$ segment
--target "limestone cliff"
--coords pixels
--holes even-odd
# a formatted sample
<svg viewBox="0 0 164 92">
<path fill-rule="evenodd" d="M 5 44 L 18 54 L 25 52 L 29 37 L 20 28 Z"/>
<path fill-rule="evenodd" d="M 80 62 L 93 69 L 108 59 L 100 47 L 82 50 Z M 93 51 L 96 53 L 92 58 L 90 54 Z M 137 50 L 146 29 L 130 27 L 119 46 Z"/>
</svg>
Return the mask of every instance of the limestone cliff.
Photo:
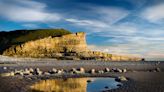
<svg viewBox="0 0 164 92">
<path fill-rule="evenodd" d="M 139 58 L 123 56 L 114 55 L 106 53 L 99 52 L 93 51 L 88 50 L 87 47 L 85 36 L 85 33 L 83 32 L 78 32 L 80 33 L 71 34 L 67 34 L 59 37 L 55 37 L 51 36 L 35 40 L 33 40 L 17 45 L 13 45 L 4 51 L 3 50 L 3 55 L 9 56 L 22 57 L 31 57 L 42 58 L 46 57 L 51 58 L 55 58 L 61 60 L 61 59 L 74 60 L 97 60 L 114 61 L 139 61 L 142 59 L 140 58 Z"/>
</svg>

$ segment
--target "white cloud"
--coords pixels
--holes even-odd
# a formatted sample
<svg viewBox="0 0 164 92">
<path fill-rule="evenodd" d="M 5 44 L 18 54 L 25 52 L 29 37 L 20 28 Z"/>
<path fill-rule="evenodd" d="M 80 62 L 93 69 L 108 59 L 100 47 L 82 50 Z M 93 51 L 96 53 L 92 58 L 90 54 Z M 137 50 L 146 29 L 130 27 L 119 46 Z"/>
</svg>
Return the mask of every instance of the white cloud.
<svg viewBox="0 0 164 92">
<path fill-rule="evenodd" d="M 122 8 L 114 7 L 92 7 L 92 8 L 96 14 L 100 16 L 100 19 L 104 21 L 109 24 L 113 24 L 126 17 L 129 15 L 130 11 L 126 10 Z"/>
<path fill-rule="evenodd" d="M 155 22 L 156 23 L 164 21 L 164 11 L 163 13 L 164 7 L 164 3 L 160 4 L 146 8 L 143 12 L 142 10 L 141 16 L 146 19 L 150 21 L 151 22 Z"/>
<path fill-rule="evenodd" d="M 8 19 L 9 20 L 19 22 L 45 22 L 49 21 L 50 22 L 54 22 L 60 20 L 61 16 L 59 14 L 55 13 L 50 13 L 46 11 L 46 6 L 45 4 L 30 0 L 13 0 L 13 3 L 5 2 L 5 1 L 0 3 L 0 16 L 1 16 Z"/>
<path fill-rule="evenodd" d="M 108 25 L 102 22 L 95 20 L 82 20 L 78 19 L 68 18 L 69 19 L 64 19 L 67 21 L 75 24 L 81 26 L 85 26 L 94 27 L 98 27 L 103 28 L 108 26 Z"/>
<path fill-rule="evenodd" d="M 31 24 L 27 23 L 29 24 L 23 24 L 22 26 L 29 28 L 38 28 L 40 27 L 36 24 Z"/>
</svg>

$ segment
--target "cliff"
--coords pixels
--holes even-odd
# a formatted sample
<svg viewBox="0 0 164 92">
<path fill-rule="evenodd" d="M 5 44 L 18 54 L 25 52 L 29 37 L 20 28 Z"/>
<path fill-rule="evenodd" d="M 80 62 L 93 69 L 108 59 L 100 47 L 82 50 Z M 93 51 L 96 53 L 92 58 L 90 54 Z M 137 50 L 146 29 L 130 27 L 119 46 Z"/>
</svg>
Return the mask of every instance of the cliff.
<svg viewBox="0 0 164 92">
<path fill-rule="evenodd" d="M 124 56 L 115 55 L 111 54 L 88 50 L 87 47 L 86 41 L 85 34 L 84 32 L 81 32 L 73 34 L 68 34 L 57 36 L 50 36 L 38 39 L 28 41 L 20 44 L 16 44 L 12 45 L 8 48 L 3 51 L 2 54 L 6 56 L 23 57 L 28 57 L 43 58 L 47 57 L 48 58 L 54 58 L 60 60 L 95 60 L 114 61 L 141 61 L 142 59 L 140 58 Z"/>
</svg>

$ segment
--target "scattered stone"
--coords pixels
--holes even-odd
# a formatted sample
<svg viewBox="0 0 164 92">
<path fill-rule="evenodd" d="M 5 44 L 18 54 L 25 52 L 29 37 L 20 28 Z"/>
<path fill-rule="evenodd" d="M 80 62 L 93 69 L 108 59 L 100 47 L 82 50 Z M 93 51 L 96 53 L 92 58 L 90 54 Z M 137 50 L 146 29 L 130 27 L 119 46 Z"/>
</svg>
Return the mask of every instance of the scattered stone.
<svg viewBox="0 0 164 92">
<path fill-rule="evenodd" d="M 160 68 L 156 68 L 155 70 L 156 72 L 160 72 L 162 70 Z"/>
<path fill-rule="evenodd" d="M 61 74 L 64 73 L 63 69 L 59 70 L 57 70 L 57 74 Z"/>
<path fill-rule="evenodd" d="M 50 75 L 50 73 L 48 72 L 44 72 L 44 75 Z"/>
<path fill-rule="evenodd" d="M 38 75 L 42 75 L 42 70 L 41 72 L 39 68 L 37 68 L 34 70 L 34 74 Z"/>
<path fill-rule="evenodd" d="M 113 72 L 117 72 L 122 73 L 122 70 L 118 68 L 113 68 L 112 70 Z"/>
<path fill-rule="evenodd" d="M 118 88 L 119 87 L 123 86 L 121 84 L 117 84 Z"/>
<path fill-rule="evenodd" d="M 95 74 L 96 70 L 95 72 L 95 69 L 91 69 L 91 73 L 90 71 L 91 74 Z"/>
<path fill-rule="evenodd" d="M 99 74 L 103 74 L 105 72 L 103 70 L 99 70 L 98 72 Z"/>
<path fill-rule="evenodd" d="M 16 70 L 15 75 L 19 75 L 23 76 L 24 75 L 22 71 L 17 71 Z"/>
<path fill-rule="evenodd" d="M 57 73 L 57 69 L 53 68 L 52 71 L 53 73 Z"/>
<path fill-rule="evenodd" d="M 16 75 L 13 73 L 15 72 L 12 72 L 8 73 L 4 73 L 0 74 L 2 77 L 7 77 Z"/>
<path fill-rule="evenodd" d="M 3 67 L 4 70 L 8 69 L 6 68 L 8 67 Z"/>
<path fill-rule="evenodd" d="M 122 72 L 125 73 L 127 72 L 127 69 L 123 69 Z"/>
<path fill-rule="evenodd" d="M 110 87 L 106 86 L 105 85 L 105 89 L 108 89 Z"/>
<path fill-rule="evenodd" d="M 34 72 L 33 68 L 29 68 L 30 73 L 33 73 Z"/>
<path fill-rule="evenodd" d="M 93 81 L 94 80 L 89 79 L 88 81 L 87 79 L 87 83 L 89 83 Z"/>
<path fill-rule="evenodd" d="M 85 69 L 81 67 L 79 70 L 81 73 L 85 73 Z"/>
<path fill-rule="evenodd" d="M 105 68 L 105 72 L 110 72 L 110 69 L 109 68 Z"/>
<path fill-rule="evenodd" d="M 119 82 L 126 81 L 127 81 L 127 78 L 123 76 L 121 76 L 115 79 L 115 80 Z"/>
</svg>

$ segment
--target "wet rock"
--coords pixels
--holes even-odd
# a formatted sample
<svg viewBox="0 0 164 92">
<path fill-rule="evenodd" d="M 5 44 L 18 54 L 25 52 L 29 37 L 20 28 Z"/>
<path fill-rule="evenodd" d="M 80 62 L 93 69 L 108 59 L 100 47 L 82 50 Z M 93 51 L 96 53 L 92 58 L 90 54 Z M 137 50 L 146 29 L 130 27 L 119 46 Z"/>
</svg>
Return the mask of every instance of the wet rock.
<svg viewBox="0 0 164 92">
<path fill-rule="evenodd" d="M 54 68 L 48 72 L 51 74 L 53 74 L 57 73 L 58 70 Z"/>
<path fill-rule="evenodd" d="M 33 73 L 34 71 L 34 69 L 33 68 L 29 68 L 30 73 Z"/>
<path fill-rule="evenodd" d="M 90 73 L 93 74 L 97 73 L 96 72 L 95 69 L 91 69 Z"/>
<path fill-rule="evenodd" d="M 15 75 L 19 75 L 23 76 L 24 75 L 22 71 L 15 71 Z"/>
<path fill-rule="evenodd" d="M 37 68 L 34 70 L 34 74 L 38 75 L 42 75 L 43 72 L 39 70 L 41 69 Z"/>
<path fill-rule="evenodd" d="M 64 71 L 62 68 L 61 70 L 57 70 L 57 74 L 61 74 L 65 72 Z"/>
<path fill-rule="evenodd" d="M 122 73 L 122 70 L 118 68 L 113 68 L 112 70 L 113 72 L 117 72 Z"/>
<path fill-rule="evenodd" d="M 16 74 L 13 72 L 9 72 L 11 73 L 4 73 L 0 74 L 0 76 L 5 77 L 14 76 Z"/>
<path fill-rule="evenodd" d="M 117 84 L 118 88 L 119 87 L 123 86 L 121 84 Z"/>
<path fill-rule="evenodd" d="M 87 83 L 89 83 L 93 81 L 94 80 L 89 79 L 88 81 L 87 79 Z"/>
<path fill-rule="evenodd" d="M 44 72 L 44 75 L 52 75 L 48 72 Z"/>
<path fill-rule="evenodd" d="M 123 76 L 120 76 L 115 79 L 115 80 L 119 82 L 126 81 L 127 81 L 127 78 Z"/>
<path fill-rule="evenodd" d="M 99 74 L 103 74 L 105 72 L 103 70 L 99 70 L 98 72 Z"/>
<path fill-rule="evenodd" d="M 79 70 L 79 72 L 84 73 L 85 73 L 85 70 L 82 66 Z"/>
<path fill-rule="evenodd" d="M 3 67 L 4 70 L 7 70 L 7 67 Z"/>
<path fill-rule="evenodd" d="M 122 72 L 125 73 L 127 72 L 127 69 L 123 69 Z"/>
<path fill-rule="evenodd" d="M 110 72 L 110 69 L 109 68 L 105 68 L 105 72 Z"/>
<path fill-rule="evenodd" d="M 23 75 L 32 75 L 29 69 L 26 68 L 24 72 L 23 71 Z"/>
<path fill-rule="evenodd" d="M 162 70 L 160 68 L 156 68 L 155 70 L 156 72 L 160 72 Z"/>
<path fill-rule="evenodd" d="M 107 89 L 110 87 L 106 86 L 103 88 Z"/>
</svg>

